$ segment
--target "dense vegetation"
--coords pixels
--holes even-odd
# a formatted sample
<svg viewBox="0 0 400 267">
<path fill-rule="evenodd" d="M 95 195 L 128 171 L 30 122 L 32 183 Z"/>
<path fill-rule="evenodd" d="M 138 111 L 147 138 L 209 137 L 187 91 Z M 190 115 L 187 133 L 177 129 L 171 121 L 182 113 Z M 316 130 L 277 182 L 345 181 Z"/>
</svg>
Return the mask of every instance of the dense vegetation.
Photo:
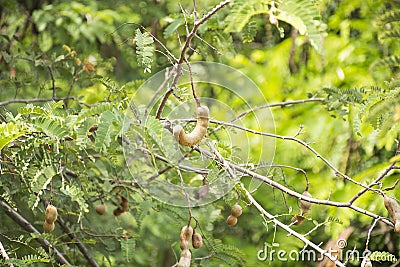
<svg viewBox="0 0 400 267">
<path fill-rule="evenodd" d="M 3 214 L 0 224 L 0 264 L 12 266 L 176 266 L 181 257 L 187 258 L 189 248 L 191 266 L 258 266 L 262 264 L 274 266 L 332 266 L 335 254 L 337 266 L 368 266 L 367 258 L 346 258 L 349 252 L 371 252 L 369 258 L 375 266 L 397 266 L 400 256 L 400 235 L 395 223 L 400 222 L 399 192 L 400 128 L 400 9 L 398 0 L 286 0 L 122 1 L 1 0 L 0 9 L 0 210 Z M 325 253 L 324 261 L 298 260 L 288 257 L 305 250 Z M 202 238 L 202 248 L 194 249 L 186 235 L 182 227 L 190 224 Z M 195 128 L 200 141 L 176 141 Z M 196 106 L 208 106 L 209 112 L 199 110 L 196 126 Z M 57 208 L 58 217 L 48 207 L 49 202 Z M 279 249 L 287 253 L 278 258 Z"/>
</svg>

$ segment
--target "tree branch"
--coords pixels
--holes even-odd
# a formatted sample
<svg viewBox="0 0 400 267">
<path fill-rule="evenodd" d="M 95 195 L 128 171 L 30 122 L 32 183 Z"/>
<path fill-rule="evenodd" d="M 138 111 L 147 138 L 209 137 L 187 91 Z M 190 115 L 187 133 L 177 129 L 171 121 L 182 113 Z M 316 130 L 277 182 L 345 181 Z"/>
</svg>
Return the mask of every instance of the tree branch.
<svg viewBox="0 0 400 267">
<path fill-rule="evenodd" d="M 209 19 L 213 15 L 232 1 L 230 0 L 225 0 L 213 8 L 210 12 L 203 16 L 200 20 L 196 21 L 195 22 L 193 27 L 190 33 L 187 35 L 186 40 L 181 50 L 180 56 L 176 67 L 177 68 L 176 72 L 177 74 L 170 88 L 165 94 L 158 108 L 156 116 L 157 119 L 160 119 L 164 107 L 170 95 L 172 94 L 174 86 L 177 84 L 179 76 L 181 75 L 181 66 L 183 62 L 184 62 L 186 58 L 185 57 L 186 50 L 190 47 L 191 40 L 194 38 L 199 27 Z"/>
<path fill-rule="evenodd" d="M 240 172 L 252 178 L 256 179 L 287 194 L 297 198 L 300 200 L 305 200 L 312 203 L 331 206 L 349 208 L 355 211 L 373 218 L 382 218 L 381 220 L 389 226 L 394 227 L 394 224 L 389 220 L 371 212 L 363 209 L 348 202 L 339 202 L 327 200 L 320 200 L 315 198 L 311 198 L 303 195 L 284 186 L 274 181 L 263 175 L 259 174 L 235 164 L 231 162 L 226 160 L 222 163 L 220 159 L 216 159 L 214 155 L 208 151 L 207 151 L 198 147 L 195 149 L 204 155 L 209 158 L 215 160 L 219 162 L 224 166 L 228 166 L 232 169 Z"/>
<path fill-rule="evenodd" d="M 74 233 L 71 232 L 71 231 L 66 225 L 63 219 L 59 217 L 58 217 L 57 221 L 59 225 L 60 225 L 63 232 L 67 234 L 70 239 L 74 241 L 79 250 L 86 259 L 90 265 L 91 266 L 95 267 L 99 267 L 99 266 L 95 260 L 91 257 L 88 251 L 84 245 L 77 237 Z"/>
<path fill-rule="evenodd" d="M 0 205 L 4 207 L 5 209 L 5 213 L 13 220 L 25 230 L 30 233 L 42 234 L 34 227 L 34 226 L 21 215 L 10 206 L 4 201 L 0 199 Z M 36 239 L 47 252 L 49 252 L 50 248 L 53 250 L 57 260 L 60 264 L 71 265 L 64 257 L 62 253 L 57 250 L 49 241 L 41 238 Z"/>
<path fill-rule="evenodd" d="M 84 103 L 78 100 L 79 99 L 73 96 L 68 96 L 70 97 L 65 97 L 57 98 L 59 97 L 51 98 L 42 98 L 24 99 L 14 99 L 2 102 L 0 102 L 0 106 L 5 106 L 10 104 L 19 103 L 26 103 L 24 104 L 33 103 L 47 102 L 56 101 L 61 101 L 72 100 L 79 101 L 80 104 L 87 106 L 91 106 L 91 105 Z"/>
</svg>

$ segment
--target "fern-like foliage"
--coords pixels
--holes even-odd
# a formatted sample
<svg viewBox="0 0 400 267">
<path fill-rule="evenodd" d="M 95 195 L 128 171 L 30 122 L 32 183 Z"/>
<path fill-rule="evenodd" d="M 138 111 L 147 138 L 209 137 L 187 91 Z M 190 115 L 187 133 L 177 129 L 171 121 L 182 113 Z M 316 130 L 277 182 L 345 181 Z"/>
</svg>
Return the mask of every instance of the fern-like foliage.
<svg viewBox="0 0 400 267">
<path fill-rule="evenodd" d="M 252 42 L 254 39 L 257 33 L 257 24 L 252 18 L 245 26 L 242 31 L 242 39 L 244 43 L 248 42 Z"/>
<path fill-rule="evenodd" d="M 204 261 L 210 261 L 215 262 L 216 260 L 223 263 L 227 266 L 235 266 L 237 265 L 242 266 L 246 266 L 245 255 L 244 253 L 234 246 L 230 245 L 224 245 L 221 240 L 216 239 L 212 240 L 210 238 L 207 246 L 210 251 L 212 251 L 213 255 L 213 257 Z"/>
<path fill-rule="evenodd" d="M 284 21 L 298 29 L 300 34 L 307 36 L 312 46 L 319 52 L 322 50 L 321 39 L 325 30 L 319 16 L 318 11 L 312 1 L 306 0 L 284 0 L 275 3 L 278 12 L 275 14 L 279 20 Z M 231 12 L 226 19 L 227 25 L 224 32 L 242 32 L 244 38 L 243 42 L 248 42 L 254 38 L 255 32 L 253 28 L 253 24 L 250 23 L 253 16 L 261 14 L 269 14 L 269 7 L 270 1 L 260 0 L 235 0 L 232 4 Z"/>
<path fill-rule="evenodd" d="M 151 64 L 153 60 L 154 52 L 153 42 L 154 42 L 153 38 L 146 32 L 142 33 L 138 28 L 135 35 L 137 60 L 139 66 L 144 66 L 144 70 L 145 74 L 147 72 L 151 73 Z"/>
<path fill-rule="evenodd" d="M 114 108 L 113 107 L 112 103 L 105 102 L 98 105 L 90 108 L 88 109 L 83 109 L 78 115 L 77 121 L 81 121 L 85 119 L 102 113 L 106 111 L 110 111 Z"/>
<path fill-rule="evenodd" d="M 400 9 L 396 9 L 388 11 L 381 15 L 378 19 L 381 30 L 378 36 L 379 42 L 386 43 L 394 39 L 397 41 L 400 39 Z M 384 67 L 391 68 L 400 66 L 400 57 L 394 53 L 393 54 L 382 58 L 377 60 L 371 65 L 371 69 L 380 67 Z"/>
<path fill-rule="evenodd" d="M 109 111 L 104 112 L 101 116 L 98 126 L 95 143 L 96 150 L 101 151 L 106 149 L 109 145 L 112 139 L 118 135 L 122 129 L 122 120 L 123 122 L 122 115 L 114 108 L 113 112 Z"/>
<path fill-rule="evenodd" d="M 0 137 L 0 151 L 7 145 L 25 134 L 28 132 L 27 128 L 13 122 L 8 122 L 10 123 L 4 123 L 0 124 L 0 132 L 2 133 Z"/>
<path fill-rule="evenodd" d="M 254 0 L 250 1 L 246 0 L 236 0 L 232 2 L 232 7 L 230 13 L 226 19 L 226 21 L 228 24 L 226 28 L 225 27 L 225 32 L 241 32 L 242 30 L 252 17 L 259 14 L 265 14 L 267 11 L 267 3 L 264 1 Z"/>
<path fill-rule="evenodd" d="M 322 48 L 321 41 L 321 31 L 323 31 L 321 20 L 320 20 L 318 11 L 311 1 L 307 0 L 286 0 L 281 2 L 278 6 L 278 13 L 277 18 L 290 24 L 296 28 L 300 34 L 307 36 L 312 46 L 320 53 Z"/>
<path fill-rule="evenodd" d="M 54 138 L 61 139 L 67 135 L 68 134 L 68 130 L 59 120 L 55 118 L 44 117 L 40 117 L 32 120 L 33 125 L 38 129 L 43 132 L 48 136 Z"/>
<path fill-rule="evenodd" d="M 122 252 L 126 262 L 131 262 L 133 259 L 136 243 L 135 239 L 131 238 L 127 239 L 121 239 L 120 242 Z"/>
<path fill-rule="evenodd" d="M 21 258 L 23 259 L 12 258 L 4 260 L 0 260 L 0 262 L 1 266 L 5 266 L 13 264 L 14 266 L 23 267 L 29 267 L 35 264 L 40 263 L 47 263 L 51 261 L 47 258 L 44 258 L 40 256 L 36 255 L 27 255 L 23 257 Z"/>
</svg>

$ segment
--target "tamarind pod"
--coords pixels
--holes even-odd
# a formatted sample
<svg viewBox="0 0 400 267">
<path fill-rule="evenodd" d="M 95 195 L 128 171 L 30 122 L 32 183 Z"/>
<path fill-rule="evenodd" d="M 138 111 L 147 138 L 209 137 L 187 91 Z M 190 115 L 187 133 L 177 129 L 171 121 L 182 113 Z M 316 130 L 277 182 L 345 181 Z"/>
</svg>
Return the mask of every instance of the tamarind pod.
<svg viewBox="0 0 400 267">
<path fill-rule="evenodd" d="M 302 212 L 302 214 L 305 214 L 309 212 L 311 208 L 312 204 L 312 203 L 305 200 L 300 200 L 300 208 Z M 311 198 L 312 196 L 308 191 L 304 191 L 302 195 L 305 196 L 309 197 Z"/>
<path fill-rule="evenodd" d="M 121 197 L 121 205 L 124 212 L 128 211 L 129 209 L 129 203 L 127 199 L 123 197 Z"/>
<path fill-rule="evenodd" d="M 233 226 L 236 225 L 238 220 L 236 219 L 238 218 L 232 215 L 229 215 L 227 218 L 226 222 L 229 226 Z"/>
<path fill-rule="evenodd" d="M 242 207 L 240 205 L 236 204 L 232 207 L 231 211 L 231 215 L 237 217 L 241 216 L 242 212 Z"/>
<path fill-rule="evenodd" d="M 187 249 L 186 249 L 182 251 L 180 259 L 177 266 L 180 267 L 190 267 L 191 258 L 191 254 L 189 250 Z"/>
<path fill-rule="evenodd" d="M 200 234 L 195 232 L 192 237 L 192 244 L 193 248 L 198 249 L 202 247 L 202 238 Z"/>
<path fill-rule="evenodd" d="M 181 250 L 183 250 L 188 249 L 190 244 L 188 240 L 181 239 L 180 242 L 180 246 Z"/>
<path fill-rule="evenodd" d="M 192 239 L 193 232 L 193 228 L 189 225 L 190 226 L 184 225 L 186 226 L 183 226 L 180 234 L 180 238 L 181 242 L 182 240 L 189 241 Z"/>
<path fill-rule="evenodd" d="M 45 219 L 43 226 L 44 232 L 47 233 L 52 232 L 55 228 L 55 224 L 53 223 L 48 223 Z"/>
<path fill-rule="evenodd" d="M 291 222 L 294 223 L 295 226 L 301 225 L 302 223 L 306 218 L 300 215 L 296 215 L 292 217 Z"/>
<path fill-rule="evenodd" d="M 121 208 L 116 208 L 116 210 L 115 208 L 113 212 L 114 216 L 120 216 L 123 212 L 124 214 L 124 210 L 120 209 Z"/>
<path fill-rule="evenodd" d="M 45 217 L 45 221 L 50 224 L 54 223 L 57 219 L 58 212 L 57 211 L 56 207 L 50 204 L 48 204 L 48 206 L 46 208 Z"/>
<path fill-rule="evenodd" d="M 201 106 L 197 108 L 197 121 L 196 125 L 194 129 L 191 133 L 186 133 L 182 127 L 183 126 L 177 125 L 173 128 L 173 134 L 175 138 L 181 145 L 186 146 L 192 146 L 198 143 L 199 141 L 205 137 L 209 123 L 209 110 L 207 106 Z"/>
<path fill-rule="evenodd" d="M 105 213 L 105 206 L 102 202 L 102 204 L 98 204 L 100 205 L 96 206 L 95 211 L 100 215 L 104 215 Z"/>
<path fill-rule="evenodd" d="M 395 232 L 400 234 L 400 207 L 396 200 L 391 198 L 387 196 L 384 196 L 384 203 L 385 207 L 388 211 L 390 215 L 394 221 L 394 230 Z"/>
</svg>

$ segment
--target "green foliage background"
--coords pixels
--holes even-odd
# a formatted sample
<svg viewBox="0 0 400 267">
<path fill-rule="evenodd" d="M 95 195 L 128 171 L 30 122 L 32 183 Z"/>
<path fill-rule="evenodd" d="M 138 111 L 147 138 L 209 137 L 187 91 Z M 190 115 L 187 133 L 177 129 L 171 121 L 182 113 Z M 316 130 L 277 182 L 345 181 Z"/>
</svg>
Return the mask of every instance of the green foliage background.
<svg viewBox="0 0 400 267">
<path fill-rule="evenodd" d="M 172 266 L 179 258 L 179 231 L 188 220 L 187 209 L 170 206 L 159 202 L 146 195 L 135 183 L 125 165 L 121 147 L 124 115 L 132 96 L 145 79 L 170 64 L 160 45 L 147 35 L 145 28 L 177 57 L 181 49 L 179 39 L 186 35 L 185 20 L 178 2 L 189 15 L 193 10 L 193 1 L 93 1 L 24 1 L 0 0 L 0 112 L 2 123 L 0 127 L 1 170 L 0 187 L 1 200 L 11 206 L 41 232 L 44 215 L 44 201 L 49 199 L 49 182 L 53 181 L 53 201 L 70 232 L 74 233 L 76 239 L 70 239 L 59 226 L 52 234 L 29 234 L 4 214 L 0 223 L 0 239 L 15 266 L 58 265 L 53 254 L 45 252 L 35 240 L 39 237 L 48 239 L 74 266 L 87 266 L 87 262 L 74 244 L 79 241 L 86 246 L 90 255 L 102 266 Z M 303 134 L 299 136 L 340 170 L 362 184 L 368 184 L 387 168 L 396 151 L 400 125 L 399 47 L 400 15 L 399 2 L 394 0 L 285 1 L 278 19 L 279 27 L 269 23 L 267 9 L 271 1 L 244 1 L 236 0 L 202 25 L 189 51 L 191 61 L 221 62 L 240 70 L 255 82 L 270 103 L 317 97 L 327 98 L 323 101 L 272 109 L 278 135 L 294 136 L 302 124 Z M 193 266 L 260 266 L 257 254 L 266 242 L 286 251 L 303 249 L 303 243 L 267 221 L 243 197 L 240 203 L 245 209 L 236 227 L 227 227 L 225 220 L 238 195 L 233 191 L 223 198 L 209 205 L 193 209 L 193 214 L 200 223 L 205 246 L 193 252 L 193 258 L 205 258 L 191 262 Z M 277 140 L 274 164 L 295 166 L 307 172 L 310 182 L 309 192 L 316 198 L 347 202 L 361 188 L 336 176 L 326 165 L 307 149 L 292 141 Z M 295 229 L 304 234 L 320 223 L 308 236 L 315 244 L 337 238 L 349 225 L 356 228 L 348 240 L 348 249 L 364 250 L 368 230 L 374 219 L 345 208 L 314 205 L 308 220 Z M 263 184 L 253 195 L 265 209 L 287 224 L 299 208 L 297 200 Z M 369 244 L 371 251 L 387 251 L 399 258 L 400 238 L 388 226 L 378 223 Z M 273 167 L 270 173 L 274 180 L 301 194 L 306 185 L 303 173 L 289 169 Z M 368 192 L 355 202 L 357 206 L 383 216 L 387 216 L 381 196 Z M 130 201 L 130 211 L 118 217 L 112 215 L 117 194 L 125 196 Z M 219 1 L 197 1 L 197 10 L 200 17 L 212 9 Z M 313 262 L 281 262 L 276 260 L 264 264 L 274 266 L 316 266 Z M 391 187 L 399 178 L 398 171 L 393 171 L 382 180 L 382 188 Z M 101 217 L 93 211 L 101 200 L 106 203 L 107 214 Z M 54 100 L 28 103 L 7 103 L 16 99 L 36 99 Z M 387 194 L 400 198 L 397 187 Z M 293 26 L 301 31 L 294 41 Z M 187 24 L 193 27 L 193 16 L 187 16 Z M 348 266 L 358 266 L 360 262 L 350 261 Z M 241 181 L 247 186 L 249 178 L 243 177 Z M 214 98 L 224 98 L 216 91 Z"/>
</svg>

